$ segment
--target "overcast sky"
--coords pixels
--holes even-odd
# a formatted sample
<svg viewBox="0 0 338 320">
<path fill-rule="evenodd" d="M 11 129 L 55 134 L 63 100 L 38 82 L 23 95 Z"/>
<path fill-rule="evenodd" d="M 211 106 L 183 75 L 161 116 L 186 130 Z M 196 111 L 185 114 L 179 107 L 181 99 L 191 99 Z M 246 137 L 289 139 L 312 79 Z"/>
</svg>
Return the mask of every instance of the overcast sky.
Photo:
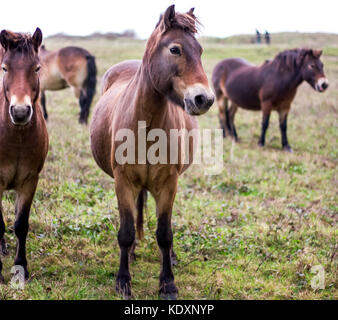
<svg viewBox="0 0 338 320">
<path fill-rule="evenodd" d="M 97 31 L 102 32 L 121 32 L 127 29 L 134 29 L 140 38 L 147 38 L 154 28 L 160 14 L 171 4 L 176 4 L 176 11 L 185 11 L 195 6 L 195 13 L 200 19 L 204 27 L 201 31 L 201 35 L 223 37 L 236 34 L 249 33 L 254 33 L 256 28 L 262 31 L 268 30 L 272 32 L 289 31 L 312 32 L 325 32 L 338 33 L 338 0 L 332 0 L 194 0 L 96 0 L 10 0 L 1 5 L 0 28 L 32 33 L 38 25 L 46 36 L 61 32 L 73 35 L 87 35 Z"/>
</svg>

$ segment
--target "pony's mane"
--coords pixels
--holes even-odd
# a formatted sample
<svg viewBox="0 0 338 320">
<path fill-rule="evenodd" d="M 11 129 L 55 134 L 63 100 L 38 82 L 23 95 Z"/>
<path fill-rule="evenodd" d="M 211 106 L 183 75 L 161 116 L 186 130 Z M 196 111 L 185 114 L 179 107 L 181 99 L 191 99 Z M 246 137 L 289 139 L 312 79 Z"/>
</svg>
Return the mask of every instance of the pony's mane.
<svg viewBox="0 0 338 320">
<path fill-rule="evenodd" d="M 9 46 L 8 49 L 11 50 L 15 50 L 25 54 L 34 55 L 34 46 L 31 34 L 29 33 L 17 33 L 9 31 L 6 32 L 9 36 L 10 41 L 8 42 Z"/>
<path fill-rule="evenodd" d="M 311 49 L 301 49 L 297 48 L 297 49 L 286 50 L 277 54 L 274 59 L 268 62 L 265 62 L 264 65 L 271 65 L 275 71 L 283 72 L 284 71 L 293 71 L 300 67 L 302 64 L 306 55 L 310 55 L 315 58 L 318 58 L 316 52 Z"/>
<path fill-rule="evenodd" d="M 165 23 L 163 15 L 161 15 L 159 21 L 156 26 L 155 29 L 148 40 L 146 44 L 146 56 L 151 57 L 154 52 L 158 46 L 161 38 L 169 29 L 177 29 L 182 30 L 194 36 L 199 30 L 201 24 L 197 17 L 191 12 L 186 13 L 182 13 L 176 12 L 174 17 L 171 21 L 171 26 L 168 28 Z"/>
</svg>

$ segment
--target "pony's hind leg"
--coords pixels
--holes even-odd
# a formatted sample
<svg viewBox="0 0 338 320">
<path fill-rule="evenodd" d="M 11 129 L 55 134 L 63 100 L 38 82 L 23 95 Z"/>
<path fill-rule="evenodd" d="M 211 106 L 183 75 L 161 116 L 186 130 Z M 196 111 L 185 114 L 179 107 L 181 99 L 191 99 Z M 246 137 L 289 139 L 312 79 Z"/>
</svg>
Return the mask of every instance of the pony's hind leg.
<svg viewBox="0 0 338 320">
<path fill-rule="evenodd" d="M 219 114 L 219 120 L 221 128 L 223 132 L 223 137 L 225 138 L 227 134 L 227 132 L 229 132 L 227 125 L 227 119 L 228 99 L 222 95 L 223 96 L 220 96 L 218 100 Z"/>
<path fill-rule="evenodd" d="M 32 202 L 35 192 L 38 180 L 38 177 L 35 177 L 25 183 L 21 188 L 17 190 L 17 194 L 16 198 L 15 209 L 16 218 L 15 220 L 14 229 L 17 239 L 17 248 L 14 263 L 16 265 L 23 267 L 24 271 L 24 274 L 26 281 L 29 277 L 29 273 L 27 268 L 26 249 L 26 238 L 28 233 L 29 223 L 29 218 L 30 210 Z"/>
<path fill-rule="evenodd" d="M 157 216 L 158 218 L 156 235 L 158 244 L 161 250 L 162 258 L 161 272 L 159 277 L 160 285 L 159 294 L 162 299 L 177 299 L 178 290 L 174 282 L 174 276 L 172 270 L 172 255 L 173 235 L 171 227 L 171 221 L 172 209 L 177 187 L 177 177 L 172 177 L 172 181 L 168 181 L 161 191 L 160 194 L 155 196 L 157 207 Z"/>
<path fill-rule="evenodd" d="M 231 102 L 231 105 L 227 113 L 227 124 L 229 128 L 230 134 L 234 139 L 237 143 L 239 141 L 234 121 L 235 115 L 238 109 L 238 106 L 233 102 Z"/>
<path fill-rule="evenodd" d="M 75 97 L 78 99 L 80 107 L 79 122 L 81 124 L 87 124 L 87 120 L 89 113 L 89 108 L 87 108 L 87 99 L 85 90 L 78 86 L 74 86 L 72 87 Z"/>
<path fill-rule="evenodd" d="M 279 119 L 281 135 L 282 144 L 283 150 L 287 151 L 288 152 L 292 152 L 292 149 L 289 144 L 287 136 L 287 120 L 289 109 L 285 109 L 287 110 L 280 110 L 279 113 Z"/>
<path fill-rule="evenodd" d="M 48 120 L 48 115 L 46 107 L 46 99 L 45 92 L 43 91 L 41 91 L 41 101 L 42 109 L 45 120 Z"/>
</svg>

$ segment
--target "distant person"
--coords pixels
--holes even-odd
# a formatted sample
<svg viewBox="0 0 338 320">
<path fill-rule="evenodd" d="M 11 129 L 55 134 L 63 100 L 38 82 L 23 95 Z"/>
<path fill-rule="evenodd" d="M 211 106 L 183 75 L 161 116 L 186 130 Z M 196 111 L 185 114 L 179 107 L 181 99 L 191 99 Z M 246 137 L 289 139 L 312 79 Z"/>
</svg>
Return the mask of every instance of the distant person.
<svg viewBox="0 0 338 320">
<path fill-rule="evenodd" d="M 267 45 L 269 45 L 271 40 L 270 37 L 270 35 L 268 31 L 266 31 L 265 34 L 265 41 Z"/>
<path fill-rule="evenodd" d="M 256 29 L 256 43 L 259 44 L 261 43 L 261 36 L 260 32 Z"/>
</svg>

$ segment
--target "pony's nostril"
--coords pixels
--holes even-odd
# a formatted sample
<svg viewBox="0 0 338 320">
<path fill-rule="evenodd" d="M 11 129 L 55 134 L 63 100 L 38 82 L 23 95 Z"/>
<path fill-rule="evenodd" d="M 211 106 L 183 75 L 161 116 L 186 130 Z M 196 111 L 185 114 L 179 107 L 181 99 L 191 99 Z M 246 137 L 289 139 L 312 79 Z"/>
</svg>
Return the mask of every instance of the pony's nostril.
<svg viewBox="0 0 338 320">
<path fill-rule="evenodd" d="M 322 87 L 324 90 L 328 88 L 328 83 L 324 82 L 322 85 Z"/>
<path fill-rule="evenodd" d="M 202 107 L 206 104 L 207 100 L 205 96 L 203 95 L 197 95 L 195 98 L 195 105 L 198 107 Z"/>
</svg>

